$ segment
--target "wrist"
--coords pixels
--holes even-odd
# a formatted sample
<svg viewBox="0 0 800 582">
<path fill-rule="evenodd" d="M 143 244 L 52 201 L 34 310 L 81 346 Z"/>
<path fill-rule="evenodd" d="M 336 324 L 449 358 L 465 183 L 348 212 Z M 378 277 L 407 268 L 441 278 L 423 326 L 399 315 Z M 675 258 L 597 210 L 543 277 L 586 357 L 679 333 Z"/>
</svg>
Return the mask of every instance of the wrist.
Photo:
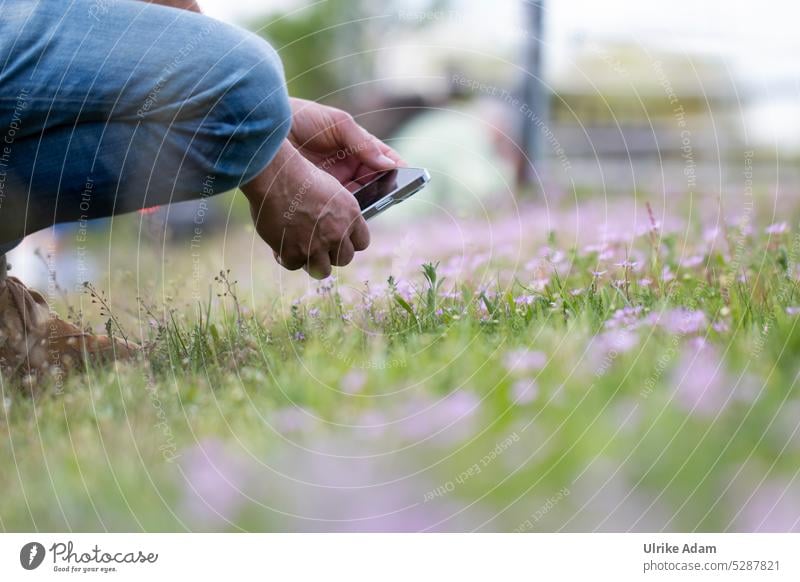
<svg viewBox="0 0 800 582">
<path fill-rule="evenodd" d="M 285 140 L 268 166 L 248 184 L 242 186 L 241 190 L 252 206 L 258 208 L 262 207 L 268 198 L 275 201 L 283 197 L 291 188 L 292 176 L 302 175 L 303 170 L 308 173 L 308 169 L 301 168 L 302 158 L 289 140 Z"/>
</svg>

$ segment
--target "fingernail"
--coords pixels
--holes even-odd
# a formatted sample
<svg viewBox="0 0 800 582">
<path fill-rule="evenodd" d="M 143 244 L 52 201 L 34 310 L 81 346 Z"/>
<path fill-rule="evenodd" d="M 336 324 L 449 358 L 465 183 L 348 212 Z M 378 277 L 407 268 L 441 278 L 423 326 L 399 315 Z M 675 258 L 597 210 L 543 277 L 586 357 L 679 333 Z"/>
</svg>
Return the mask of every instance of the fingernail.
<svg viewBox="0 0 800 582">
<path fill-rule="evenodd" d="M 395 167 L 397 165 L 395 161 L 385 155 L 381 154 L 377 157 L 377 161 L 381 163 L 382 165 L 387 166 Z"/>
</svg>

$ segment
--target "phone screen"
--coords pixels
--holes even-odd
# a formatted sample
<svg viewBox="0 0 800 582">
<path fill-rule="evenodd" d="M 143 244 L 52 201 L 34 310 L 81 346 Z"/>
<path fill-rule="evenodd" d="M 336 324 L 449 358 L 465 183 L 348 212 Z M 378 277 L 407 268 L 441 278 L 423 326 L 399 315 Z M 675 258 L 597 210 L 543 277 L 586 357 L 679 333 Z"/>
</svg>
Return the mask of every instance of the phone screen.
<svg viewBox="0 0 800 582">
<path fill-rule="evenodd" d="M 398 180 L 398 170 L 390 170 L 380 175 L 372 181 L 360 188 L 355 194 L 362 211 L 368 208 L 373 204 L 383 198 L 397 189 L 399 185 Z"/>
</svg>

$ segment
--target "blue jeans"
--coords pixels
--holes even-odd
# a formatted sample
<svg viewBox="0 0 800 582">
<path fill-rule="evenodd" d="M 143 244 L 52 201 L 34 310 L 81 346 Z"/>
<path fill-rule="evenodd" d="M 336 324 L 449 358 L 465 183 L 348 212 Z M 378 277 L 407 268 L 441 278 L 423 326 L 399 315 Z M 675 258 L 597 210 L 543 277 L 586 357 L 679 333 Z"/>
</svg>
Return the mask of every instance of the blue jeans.
<svg viewBox="0 0 800 582">
<path fill-rule="evenodd" d="M 131 0 L 0 0 L 0 257 L 28 234 L 58 223 L 89 220 L 224 192 L 250 181 L 268 165 L 290 129 L 291 113 L 280 60 L 268 43 L 253 34 L 197 14 Z"/>
</svg>

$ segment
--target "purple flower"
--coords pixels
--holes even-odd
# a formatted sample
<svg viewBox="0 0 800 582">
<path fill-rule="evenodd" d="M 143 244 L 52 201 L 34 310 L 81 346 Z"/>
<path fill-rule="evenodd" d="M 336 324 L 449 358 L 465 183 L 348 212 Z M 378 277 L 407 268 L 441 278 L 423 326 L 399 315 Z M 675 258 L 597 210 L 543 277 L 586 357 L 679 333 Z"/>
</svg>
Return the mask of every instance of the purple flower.
<svg viewBox="0 0 800 582">
<path fill-rule="evenodd" d="M 775 533 L 796 532 L 800 531 L 800 493 L 795 482 L 791 481 L 770 479 L 760 484 L 754 491 L 750 491 L 742 511 L 742 530 L 748 532 L 771 532 Z"/>
<path fill-rule="evenodd" d="M 636 327 L 640 322 L 640 316 L 643 311 L 643 306 L 629 306 L 617 310 L 613 313 L 610 319 L 605 322 L 605 327 L 611 329 L 617 329 L 621 328 L 632 329 Z"/>
<path fill-rule="evenodd" d="M 533 259 L 529 261 L 524 265 L 524 270 L 529 271 L 535 271 L 541 269 L 541 261 L 537 259 Z"/>
<path fill-rule="evenodd" d="M 342 391 L 348 394 L 353 394 L 360 393 L 363 389 L 367 380 L 367 375 L 362 369 L 352 369 L 342 377 L 340 385 Z"/>
<path fill-rule="evenodd" d="M 358 416 L 356 424 L 358 426 L 353 426 L 358 437 L 366 440 L 370 440 L 384 436 L 389 424 L 385 415 L 380 411 L 373 409 L 369 409 Z"/>
<path fill-rule="evenodd" d="M 594 339 L 591 345 L 587 362 L 593 369 L 593 373 L 598 377 L 606 374 L 611 368 L 618 355 L 632 350 L 637 347 L 639 343 L 637 334 L 623 329 L 615 329 L 598 334 Z"/>
<path fill-rule="evenodd" d="M 749 236 L 753 234 L 754 230 L 752 224 L 749 223 L 747 218 L 745 217 L 736 222 L 731 226 L 738 227 L 739 233 L 743 236 Z"/>
<path fill-rule="evenodd" d="M 722 363 L 715 349 L 710 346 L 700 347 L 696 345 L 690 348 L 686 347 L 681 353 L 671 378 L 675 388 L 676 402 L 689 413 L 708 417 L 712 417 L 719 413 L 730 395 L 730 388 L 732 384 L 726 376 Z"/>
<path fill-rule="evenodd" d="M 548 258 L 552 264 L 556 265 L 560 264 L 565 261 L 566 256 L 563 251 L 558 250 L 551 253 Z"/>
<path fill-rule="evenodd" d="M 475 418 L 480 406 L 480 401 L 474 394 L 466 390 L 461 389 L 446 396 L 439 401 L 433 402 L 423 398 L 418 398 L 411 401 L 408 407 L 408 416 L 398 424 L 403 435 L 408 438 L 419 439 L 435 437 L 437 442 L 447 443 L 458 442 L 469 436 L 473 432 Z"/>
<path fill-rule="evenodd" d="M 658 225 L 647 224 L 643 226 L 637 226 L 636 231 L 636 236 L 649 235 L 653 233 L 658 233 L 659 229 Z"/>
<path fill-rule="evenodd" d="M 526 305 L 531 305 L 535 300 L 535 295 L 521 295 L 514 299 L 515 304 L 519 306 Z"/>
<path fill-rule="evenodd" d="M 551 280 L 547 277 L 539 277 L 541 278 L 536 278 L 531 281 L 530 287 L 536 291 L 543 291 Z"/>
<path fill-rule="evenodd" d="M 301 408 L 295 406 L 291 406 L 276 410 L 273 416 L 274 429 L 281 433 L 297 432 L 303 430 L 310 428 L 312 418 L 308 412 Z"/>
<path fill-rule="evenodd" d="M 609 249 L 607 249 L 599 254 L 598 256 L 598 260 L 603 261 L 607 261 L 613 259 L 614 255 L 614 254 L 613 250 Z"/>
<path fill-rule="evenodd" d="M 765 229 L 765 233 L 770 235 L 775 234 L 780 234 L 784 233 L 788 231 L 788 224 L 785 222 L 775 223 L 770 225 Z"/>
<path fill-rule="evenodd" d="M 718 320 L 712 324 L 712 328 L 719 333 L 724 333 L 730 331 L 730 324 L 725 320 Z"/>
<path fill-rule="evenodd" d="M 244 498 L 241 492 L 247 477 L 243 460 L 235 456 L 219 440 L 205 440 L 183 453 L 180 464 L 185 480 L 183 492 L 182 511 L 189 519 L 205 528 L 216 527 L 224 527 L 233 521 L 241 508 Z"/>
<path fill-rule="evenodd" d="M 515 382 L 512 387 L 512 396 L 515 403 L 524 405 L 534 401 L 538 395 L 539 391 L 538 385 L 535 380 L 522 380 L 522 379 Z"/>
<path fill-rule="evenodd" d="M 409 281 L 405 280 L 401 280 L 396 282 L 396 288 L 397 292 L 401 297 L 407 301 L 410 301 L 412 298 L 415 290 L 413 285 Z"/>
<path fill-rule="evenodd" d="M 509 351 L 504 355 L 503 362 L 506 369 L 510 372 L 516 371 L 521 373 L 535 371 L 544 368 L 547 362 L 547 356 L 543 353 L 522 348 Z"/>
<path fill-rule="evenodd" d="M 603 351 L 607 353 L 612 351 L 620 353 L 628 352 L 638 346 L 638 338 L 636 334 L 625 330 L 613 330 L 600 334 L 597 338 L 598 344 Z"/>
<path fill-rule="evenodd" d="M 670 333 L 685 335 L 698 333 L 705 330 L 708 325 L 708 320 L 704 312 L 699 310 L 690 310 L 683 308 L 679 308 L 658 312 L 651 313 L 647 321 L 653 325 L 658 325 Z"/>
<path fill-rule="evenodd" d="M 467 268 L 469 270 L 475 270 L 479 267 L 486 263 L 488 263 L 491 256 L 489 253 L 483 253 L 472 256 Z"/>
<path fill-rule="evenodd" d="M 701 255 L 695 255 L 687 257 L 681 259 L 680 262 L 681 267 L 688 268 L 693 268 L 703 264 L 705 258 Z"/>
<path fill-rule="evenodd" d="M 322 295 L 329 293 L 333 289 L 336 278 L 335 276 L 329 276 L 329 277 L 319 282 L 317 288 L 317 293 Z"/>
<path fill-rule="evenodd" d="M 603 243 L 597 244 L 590 244 L 585 246 L 583 250 L 587 253 L 601 252 L 607 249 L 607 244 Z"/>
<path fill-rule="evenodd" d="M 721 233 L 721 230 L 717 227 L 713 227 L 711 228 L 705 229 L 703 233 L 703 237 L 704 241 L 709 242 L 715 241 Z"/>
<path fill-rule="evenodd" d="M 694 350 L 698 351 L 698 352 L 704 348 L 708 345 L 708 340 L 704 337 L 696 336 L 688 340 L 687 344 Z"/>
</svg>

